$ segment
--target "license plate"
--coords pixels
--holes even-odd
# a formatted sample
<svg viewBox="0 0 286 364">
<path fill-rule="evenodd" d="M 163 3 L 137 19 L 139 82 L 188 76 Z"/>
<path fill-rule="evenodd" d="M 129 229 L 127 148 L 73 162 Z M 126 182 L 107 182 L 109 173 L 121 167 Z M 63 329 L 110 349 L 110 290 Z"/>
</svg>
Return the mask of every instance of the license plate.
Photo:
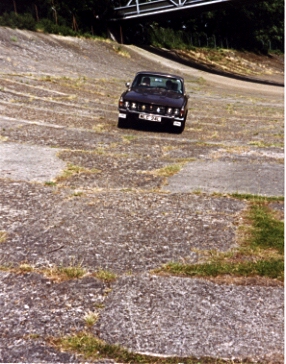
<svg viewBox="0 0 286 364">
<path fill-rule="evenodd" d="M 150 114 L 139 114 L 139 118 L 142 119 L 150 121 L 159 122 L 161 122 L 161 117 L 156 115 Z"/>
</svg>

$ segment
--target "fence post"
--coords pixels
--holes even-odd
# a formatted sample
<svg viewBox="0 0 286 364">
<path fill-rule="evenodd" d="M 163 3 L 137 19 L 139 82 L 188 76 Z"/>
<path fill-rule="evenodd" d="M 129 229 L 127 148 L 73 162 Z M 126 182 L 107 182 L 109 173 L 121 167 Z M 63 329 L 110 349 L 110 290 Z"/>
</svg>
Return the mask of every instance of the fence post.
<svg viewBox="0 0 286 364">
<path fill-rule="evenodd" d="M 17 1 L 13 0 L 14 11 L 17 16 L 17 9 L 16 2 Z"/>
</svg>

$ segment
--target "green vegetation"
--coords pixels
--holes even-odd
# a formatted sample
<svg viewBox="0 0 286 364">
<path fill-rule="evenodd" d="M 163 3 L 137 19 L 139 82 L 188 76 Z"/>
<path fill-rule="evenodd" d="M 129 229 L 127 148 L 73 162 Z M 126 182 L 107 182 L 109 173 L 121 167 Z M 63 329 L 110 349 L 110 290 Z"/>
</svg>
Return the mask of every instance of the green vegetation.
<svg viewBox="0 0 286 364">
<path fill-rule="evenodd" d="M 8 14 L 6 11 L 1 17 L 0 15 L 0 24 L 1 26 L 5 26 L 13 28 L 17 28 L 31 30 L 33 31 L 36 30 L 36 21 L 30 13 L 18 14 L 12 12 Z"/>
<path fill-rule="evenodd" d="M 169 177 L 174 175 L 180 171 L 181 170 L 184 163 L 180 163 L 182 164 L 177 164 L 169 165 L 160 169 L 154 171 L 154 174 L 158 176 L 165 177 Z"/>
<path fill-rule="evenodd" d="M 187 276 L 214 277 L 226 275 L 230 275 L 236 277 L 265 277 L 282 281 L 284 280 L 284 222 L 275 216 L 269 207 L 269 203 L 278 200 L 277 198 L 263 198 L 258 196 L 242 195 L 235 195 L 237 198 L 249 200 L 249 208 L 245 218 L 246 224 L 240 229 L 243 237 L 239 248 L 231 252 L 223 253 L 209 254 L 206 262 L 199 264 L 188 265 L 175 262 L 171 262 L 154 271 L 156 273 L 166 273 Z"/>
<path fill-rule="evenodd" d="M 82 173 L 100 173 L 100 170 L 96 169 L 86 169 L 86 168 L 71 164 L 72 163 L 69 163 L 66 170 L 63 171 L 63 174 L 56 179 L 57 182 L 61 182 L 75 175 L 78 175 Z"/>
<path fill-rule="evenodd" d="M 59 281 L 63 281 L 73 279 L 77 279 L 81 278 L 86 274 L 86 270 L 80 265 L 82 264 L 70 264 L 70 266 L 64 267 L 65 266 L 59 267 L 55 266 L 51 268 L 47 269 L 42 272 L 43 273 L 51 279 L 54 280 Z"/>
<path fill-rule="evenodd" d="M 7 238 L 7 234 L 6 231 L 0 231 L 0 243 L 4 243 L 5 242 Z"/>
<path fill-rule="evenodd" d="M 88 327 L 89 325 L 89 327 L 94 325 L 98 319 L 99 317 L 98 313 L 93 312 L 89 311 L 91 312 L 87 312 L 84 317 L 85 322 Z"/>
<path fill-rule="evenodd" d="M 32 272 L 34 268 L 30 264 L 24 263 L 22 264 L 20 264 L 19 269 L 19 270 L 21 273 L 25 273 Z"/>
<path fill-rule="evenodd" d="M 155 357 L 133 353 L 117 345 L 110 345 L 88 333 L 83 332 L 75 335 L 57 339 L 53 338 L 49 339 L 50 344 L 60 349 L 68 351 L 72 351 L 77 353 L 83 355 L 85 359 L 96 360 L 103 358 L 112 359 L 119 363 L 140 364 L 178 364 L 183 362 L 185 364 L 219 364 L 234 363 L 233 360 L 226 361 L 226 360 L 210 358 L 202 358 L 198 359 L 194 358 L 183 358 L 173 357 L 167 358 Z M 250 363 L 250 361 L 244 361 L 244 364 Z"/>
<path fill-rule="evenodd" d="M 250 208 L 250 218 L 253 222 L 252 232 L 251 230 L 250 246 L 255 249 L 273 249 L 277 250 L 282 256 L 284 252 L 284 222 L 276 219 L 273 216 L 267 205 L 263 201 L 261 202 L 253 203 Z"/>
<path fill-rule="evenodd" d="M 278 50 L 284 52 L 284 4 L 282 0 L 271 0 L 267 1 L 254 1 L 233 3 L 228 6 L 221 8 L 215 8 L 211 11 L 202 11 L 199 16 L 183 19 L 179 21 L 175 19 L 162 22 L 152 23 L 149 32 L 149 36 L 153 44 L 161 47 L 177 49 L 197 47 L 216 48 L 231 48 L 235 49 L 256 51 L 266 53 L 273 50 Z"/>
<path fill-rule="evenodd" d="M 220 260 L 207 263 L 203 264 L 193 265 L 186 265 L 178 263 L 168 263 L 160 270 L 154 272 L 164 272 L 177 275 L 189 276 L 190 277 L 196 276 L 201 277 L 215 277 L 223 275 L 230 275 L 238 277 L 242 277 L 259 276 L 263 277 L 274 278 L 282 281 L 284 278 L 283 274 L 284 268 L 284 259 L 270 259 L 268 260 L 261 260 L 257 262 L 230 263 L 226 263 Z"/>
<path fill-rule="evenodd" d="M 106 282 L 111 282 L 115 281 L 117 277 L 116 274 L 107 270 L 99 269 L 101 270 L 99 270 L 93 274 L 95 277 Z"/>
<path fill-rule="evenodd" d="M 214 7 L 212 11 L 208 11 L 203 6 L 199 14 L 186 12 L 184 17 L 182 11 L 178 17 L 160 18 L 150 22 L 147 18 L 143 21 L 135 24 L 122 24 L 124 36 L 130 43 L 142 42 L 167 48 L 177 49 L 197 47 L 245 49 L 260 52 L 277 51 L 284 52 L 284 0 L 260 0 L 262 1 L 232 2 L 222 7 Z M 87 37 L 100 36 L 106 37 L 108 30 L 108 20 L 112 15 L 114 7 L 124 5 L 124 1 L 116 0 L 36 0 L 15 0 L 0 2 L 0 25 L 15 28 L 34 30 L 51 33 L 74 36 L 83 36 Z M 116 51 L 120 52 L 120 47 Z"/>
<path fill-rule="evenodd" d="M 57 281 L 63 281 L 75 279 L 79 279 L 87 275 L 94 277 L 108 284 L 113 282 L 117 279 L 117 275 L 111 271 L 100 269 L 93 272 L 89 272 L 83 267 L 81 263 L 77 263 L 71 262 L 69 266 L 53 266 L 49 268 L 35 268 L 34 266 L 27 263 L 21 263 L 18 267 L 6 266 L 0 266 L 0 270 L 10 270 L 11 272 L 22 273 L 34 272 L 40 274 L 42 274 L 52 280 Z"/>
<path fill-rule="evenodd" d="M 52 181 L 46 181 L 45 184 L 47 186 L 55 187 L 56 186 L 56 182 Z"/>
</svg>

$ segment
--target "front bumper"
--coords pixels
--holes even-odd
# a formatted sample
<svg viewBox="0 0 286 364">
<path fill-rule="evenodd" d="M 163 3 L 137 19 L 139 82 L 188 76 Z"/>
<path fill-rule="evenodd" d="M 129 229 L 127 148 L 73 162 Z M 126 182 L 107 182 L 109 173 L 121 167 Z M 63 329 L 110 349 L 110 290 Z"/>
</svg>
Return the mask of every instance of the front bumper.
<svg viewBox="0 0 286 364">
<path fill-rule="evenodd" d="M 135 111 L 132 111 L 124 109 L 119 109 L 119 113 L 118 118 L 128 120 L 132 120 L 145 123 L 156 123 L 166 125 L 166 124 L 181 127 L 183 122 L 184 122 L 184 117 L 182 117 L 182 118 L 178 116 L 172 115 L 153 114 Z"/>
</svg>

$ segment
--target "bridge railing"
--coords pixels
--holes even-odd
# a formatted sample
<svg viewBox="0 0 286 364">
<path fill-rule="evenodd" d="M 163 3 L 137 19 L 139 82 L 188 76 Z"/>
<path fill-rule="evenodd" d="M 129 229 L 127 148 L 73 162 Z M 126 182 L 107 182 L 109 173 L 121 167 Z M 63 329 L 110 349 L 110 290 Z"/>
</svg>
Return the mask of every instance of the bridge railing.
<svg viewBox="0 0 286 364">
<path fill-rule="evenodd" d="M 115 14 L 115 18 L 127 19 L 145 16 L 167 12 L 182 10 L 194 7 L 225 2 L 231 0 L 151 0 L 147 1 L 141 0 L 130 0 L 126 1 L 126 5 L 120 6 L 114 8 Z"/>
</svg>

